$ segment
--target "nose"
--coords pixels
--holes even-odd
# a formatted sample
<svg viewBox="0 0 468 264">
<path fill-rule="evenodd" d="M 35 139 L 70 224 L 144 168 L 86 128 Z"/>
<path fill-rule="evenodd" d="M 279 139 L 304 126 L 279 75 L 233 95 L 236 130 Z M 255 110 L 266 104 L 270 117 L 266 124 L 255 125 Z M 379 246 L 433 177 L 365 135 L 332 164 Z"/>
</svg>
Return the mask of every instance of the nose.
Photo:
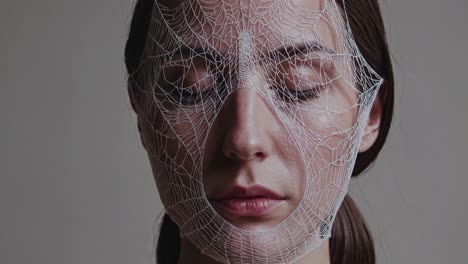
<svg viewBox="0 0 468 264">
<path fill-rule="evenodd" d="M 222 148 L 225 157 L 235 160 L 247 161 L 255 159 L 259 160 L 263 160 L 270 156 L 273 148 L 272 145 L 273 141 L 271 136 L 272 130 L 271 128 L 272 124 L 271 112 L 256 90 L 251 88 L 239 88 L 230 95 L 225 102 L 224 109 L 226 119 L 222 122 L 226 122 Z"/>
</svg>

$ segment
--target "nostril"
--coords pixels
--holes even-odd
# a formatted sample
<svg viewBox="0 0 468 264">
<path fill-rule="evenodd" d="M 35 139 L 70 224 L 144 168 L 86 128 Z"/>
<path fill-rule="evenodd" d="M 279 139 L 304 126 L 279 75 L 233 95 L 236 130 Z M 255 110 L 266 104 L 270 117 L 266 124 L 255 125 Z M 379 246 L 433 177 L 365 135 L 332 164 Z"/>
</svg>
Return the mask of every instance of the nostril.
<svg viewBox="0 0 468 264">
<path fill-rule="evenodd" d="M 237 148 L 236 150 L 235 146 L 231 146 L 231 147 L 226 149 L 223 151 L 225 156 L 226 157 L 230 159 L 242 160 L 246 161 L 254 159 L 258 159 L 263 160 L 269 155 L 263 151 L 256 151 L 251 149 L 241 148 Z"/>
<path fill-rule="evenodd" d="M 264 159 L 266 157 L 265 153 L 261 152 L 258 152 L 254 154 L 255 157 L 260 159 Z"/>
</svg>

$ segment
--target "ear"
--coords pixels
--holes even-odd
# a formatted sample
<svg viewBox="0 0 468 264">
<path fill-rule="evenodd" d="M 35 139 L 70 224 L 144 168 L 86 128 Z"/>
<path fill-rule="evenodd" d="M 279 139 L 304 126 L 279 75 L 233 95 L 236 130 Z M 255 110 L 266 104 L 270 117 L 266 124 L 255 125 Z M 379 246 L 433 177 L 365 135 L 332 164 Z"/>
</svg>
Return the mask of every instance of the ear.
<svg viewBox="0 0 468 264">
<path fill-rule="evenodd" d="M 127 88 L 130 101 L 131 106 L 134 112 L 138 114 L 137 107 L 137 102 L 135 92 L 135 88 L 132 80 L 129 78 L 127 82 Z"/>
<path fill-rule="evenodd" d="M 141 128 L 139 114 L 137 105 L 137 101 L 135 91 L 135 87 L 133 86 L 133 82 L 129 79 L 127 83 L 127 87 L 130 103 L 133 110 L 137 115 L 137 126 L 140 136 L 141 141 L 144 148 L 146 149 L 146 146 L 145 141 L 141 132 Z"/>
<path fill-rule="evenodd" d="M 133 81 L 129 78 L 127 82 L 127 86 L 128 96 L 130 100 L 130 105 L 131 105 L 133 110 L 137 115 L 138 117 L 138 112 L 137 101 L 135 91 L 135 86 L 133 86 Z M 140 121 L 139 117 L 138 119 L 137 117 L 138 128 L 138 132 L 141 132 Z"/>
<path fill-rule="evenodd" d="M 359 147 L 359 153 L 367 151 L 375 142 L 378 136 L 381 121 L 382 111 L 382 105 L 378 96 L 374 102 L 371 109 L 367 123 L 364 128 L 361 143 Z"/>
</svg>

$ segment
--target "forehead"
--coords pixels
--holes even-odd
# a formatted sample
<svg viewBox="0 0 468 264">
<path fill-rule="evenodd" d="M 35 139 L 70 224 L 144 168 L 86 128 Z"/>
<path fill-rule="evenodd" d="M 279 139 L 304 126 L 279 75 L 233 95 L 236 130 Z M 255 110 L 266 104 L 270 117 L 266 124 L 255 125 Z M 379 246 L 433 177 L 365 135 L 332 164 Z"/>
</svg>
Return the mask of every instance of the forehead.
<svg viewBox="0 0 468 264">
<path fill-rule="evenodd" d="M 231 53 L 239 49 L 239 40 L 248 33 L 252 38 L 252 46 L 260 52 L 271 50 L 287 44 L 305 42 L 314 42 L 331 49 L 338 53 L 342 52 L 340 42 L 344 33 L 341 21 L 341 14 L 330 0 L 191 0 L 164 0 L 156 2 L 154 13 L 154 20 L 157 24 L 155 28 L 158 32 L 153 39 L 164 49 L 171 49 L 167 46 L 190 45 L 200 47 L 207 46 L 222 53 Z"/>
</svg>

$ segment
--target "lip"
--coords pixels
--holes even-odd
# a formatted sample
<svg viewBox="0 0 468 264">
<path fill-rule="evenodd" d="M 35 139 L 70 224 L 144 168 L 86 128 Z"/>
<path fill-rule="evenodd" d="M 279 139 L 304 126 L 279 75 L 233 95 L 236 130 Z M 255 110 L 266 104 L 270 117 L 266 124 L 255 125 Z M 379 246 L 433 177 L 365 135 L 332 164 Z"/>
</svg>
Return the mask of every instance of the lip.
<svg viewBox="0 0 468 264">
<path fill-rule="evenodd" d="M 273 209 L 283 203 L 286 199 L 286 197 L 280 195 L 268 189 L 258 185 L 250 187 L 235 186 L 227 191 L 216 195 L 209 199 L 215 208 L 219 209 L 220 213 L 229 216 L 265 216 L 272 212 Z"/>
</svg>

